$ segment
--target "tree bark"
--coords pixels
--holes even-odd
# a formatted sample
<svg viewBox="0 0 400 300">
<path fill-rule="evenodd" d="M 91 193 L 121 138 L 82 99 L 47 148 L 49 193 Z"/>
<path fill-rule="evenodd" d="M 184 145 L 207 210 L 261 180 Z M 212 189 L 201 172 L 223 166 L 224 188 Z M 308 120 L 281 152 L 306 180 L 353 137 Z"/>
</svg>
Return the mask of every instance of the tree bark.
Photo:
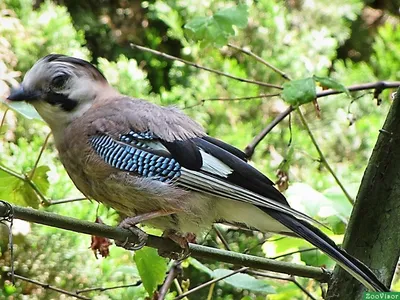
<svg viewBox="0 0 400 300">
<path fill-rule="evenodd" d="M 380 133 L 362 180 L 355 204 L 345 236 L 343 245 L 347 252 L 356 257 L 370 267 L 378 277 L 385 285 L 389 286 L 392 280 L 400 254 L 400 227 L 399 223 L 400 217 L 400 89 L 399 89 L 391 107 L 384 125 Z M 337 266 L 328 290 L 327 299 L 353 300 L 362 298 L 365 288 L 342 269 Z"/>
</svg>

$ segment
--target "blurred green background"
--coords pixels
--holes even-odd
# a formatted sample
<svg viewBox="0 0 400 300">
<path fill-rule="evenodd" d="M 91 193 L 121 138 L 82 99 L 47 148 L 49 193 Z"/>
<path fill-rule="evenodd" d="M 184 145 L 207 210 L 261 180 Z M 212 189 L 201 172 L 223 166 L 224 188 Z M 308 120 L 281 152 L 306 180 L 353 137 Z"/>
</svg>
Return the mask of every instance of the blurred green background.
<svg viewBox="0 0 400 300">
<path fill-rule="evenodd" d="M 0 99 L 7 96 L 11 85 L 17 84 L 36 60 L 49 53 L 60 53 L 84 58 L 97 65 L 107 78 L 121 93 L 146 99 L 161 105 L 174 105 L 182 109 L 206 128 L 208 133 L 242 149 L 288 105 L 279 97 L 234 101 L 202 100 L 210 98 L 228 98 L 252 96 L 277 91 L 232 80 L 131 48 L 128 43 L 139 44 L 237 76 L 281 85 L 284 79 L 247 55 L 223 45 L 228 41 L 248 48 L 295 79 L 314 75 L 329 76 L 347 86 L 382 80 L 400 80 L 400 22 L 398 1 L 382 0 L 250 1 L 217 1 L 171 0 L 161 1 L 91 0 L 85 1 L 69 0 L 61 1 L 0 0 Z M 85 288 L 135 283 L 140 277 L 130 252 L 111 245 L 109 257 L 96 259 L 90 248 L 90 237 L 61 230 L 22 222 L 15 222 L 15 273 L 71 291 Z M 321 164 L 317 153 L 306 132 L 295 114 L 279 124 L 257 147 L 251 163 L 276 182 L 279 169 L 289 176 L 289 186 L 285 193 L 293 207 L 306 213 L 331 227 L 329 234 L 337 243 L 341 242 L 352 207 L 332 177 Z M 350 194 L 355 197 L 372 149 L 391 102 L 390 94 L 395 90 L 386 90 L 375 100 L 371 91 L 353 93 L 353 99 L 341 94 L 320 99 L 321 118 L 311 103 L 303 106 L 307 121 L 328 161 Z M 21 116 L 0 103 L 0 165 L 21 174 L 28 174 L 33 168 L 50 129 L 41 121 Z M 97 213 L 109 225 L 119 224 L 115 211 L 88 201 L 46 206 L 40 205 L 40 197 L 17 178 L 0 169 L 0 198 L 19 205 L 30 206 L 68 216 L 94 221 Z M 243 289 L 239 279 L 217 283 L 210 298 L 208 287 L 192 295 L 188 299 L 310 299 L 292 282 L 258 277 L 257 282 L 275 289 L 276 294 L 267 295 L 249 283 L 249 289 Z M 311 247 L 305 241 L 219 227 L 232 250 L 271 258 Z M 68 177 L 57 157 L 51 136 L 33 180 L 48 199 L 72 198 L 81 196 Z M 12 287 L 6 277 L 11 256 L 7 250 L 7 230 L 3 225 L 0 229 L 0 298 L 19 299 L 73 299 L 66 296 L 20 280 Z M 240 16 L 246 20 L 245 27 L 237 23 L 229 37 L 221 35 L 225 30 L 208 30 L 201 42 L 183 26 L 197 18 L 211 16 L 220 10 L 241 7 Z M 184 289 L 196 286 L 210 279 L 211 271 L 230 267 L 216 261 L 198 262 L 192 259 L 185 262 L 179 281 Z M 143 299 L 148 295 L 143 286 L 84 294 L 94 299 Z M 332 267 L 334 263 L 319 251 L 313 250 L 285 256 L 278 259 L 303 264 Z M 317 299 L 321 297 L 320 283 L 304 278 L 296 278 L 298 282 Z M 212 229 L 199 243 L 214 247 L 225 248 Z M 168 296 L 171 300 L 178 293 L 174 284 Z M 395 279 L 394 288 L 400 289 L 399 279 Z"/>
</svg>

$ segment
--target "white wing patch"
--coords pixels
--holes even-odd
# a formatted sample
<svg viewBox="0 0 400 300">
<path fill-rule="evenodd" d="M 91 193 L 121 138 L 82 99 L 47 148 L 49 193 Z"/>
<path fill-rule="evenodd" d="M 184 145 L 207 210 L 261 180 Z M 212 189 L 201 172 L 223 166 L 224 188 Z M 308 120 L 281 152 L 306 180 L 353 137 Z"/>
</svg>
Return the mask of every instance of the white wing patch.
<svg viewBox="0 0 400 300">
<path fill-rule="evenodd" d="M 227 176 L 233 172 L 231 168 L 221 161 L 213 156 L 207 153 L 202 149 L 200 147 L 200 152 L 202 157 L 203 163 L 201 170 L 205 171 L 209 173 L 223 177 L 229 177 Z"/>
</svg>

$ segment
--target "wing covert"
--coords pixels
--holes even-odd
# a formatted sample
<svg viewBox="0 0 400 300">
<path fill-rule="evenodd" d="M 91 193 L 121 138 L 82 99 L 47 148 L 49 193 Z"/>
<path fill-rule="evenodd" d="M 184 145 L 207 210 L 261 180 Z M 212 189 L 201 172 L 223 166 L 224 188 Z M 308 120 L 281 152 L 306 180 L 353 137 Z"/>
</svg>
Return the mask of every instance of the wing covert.
<svg viewBox="0 0 400 300">
<path fill-rule="evenodd" d="M 120 141 L 116 141 L 107 135 L 97 135 L 90 138 L 90 142 L 94 150 L 105 162 L 113 167 L 123 171 L 134 173 L 140 176 L 146 177 L 164 182 L 171 182 L 177 179 L 181 174 L 181 165 L 171 156 L 167 150 L 163 150 L 163 146 L 153 138 L 150 133 L 141 133 L 131 132 L 120 136 Z"/>
</svg>

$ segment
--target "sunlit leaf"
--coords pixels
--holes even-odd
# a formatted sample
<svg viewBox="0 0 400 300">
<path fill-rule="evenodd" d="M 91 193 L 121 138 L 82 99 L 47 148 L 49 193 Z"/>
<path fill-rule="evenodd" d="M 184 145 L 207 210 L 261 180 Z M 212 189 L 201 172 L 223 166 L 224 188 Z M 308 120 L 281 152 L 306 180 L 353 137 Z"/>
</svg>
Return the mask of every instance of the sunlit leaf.
<svg viewBox="0 0 400 300">
<path fill-rule="evenodd" d="M 158 285 L 162 284 L 166 275 L 167 268 L 167 264 L 166 259 L 159 256 L 156 249 L 148 247 L 145 247 L 135 252 L 134 259 L 140 276 L 144 287 L 150 296 L 152 295 L 156 289 Z"/>
<path fill-rule="evenodd" d="M 348 89 L 342 84 L 336 81 L 331 78 L 327 77 L 322 77 L 314 75 L 313 77 L 315 81 L 319 82 L 320 83 L 322 87 L 327 88 L 346 93 L 350 98 L 351 96 L 351 95 Z"/>
<path fill-rule="evenodd" d="M 275 293 L 275 289 L 265 282 L 265 281 L 257 279 L 254 277 L 247 274 L 237 273 L 222 280 L 222 281 L 231 285 L 236 288 L 249 290 L 257 292 L 262 292 L 267 294 L 271 294 Z M 217 269 L 213 271 L 214 275 L 214 278 L 218 278 L 229 274 L 234 271 L 223 269 Z"/>
<path fill-rule="evenodd" d="M 330 207 L 330 203 L 326 197 L 321 193 L 313 188 L 309 185 L 304 183 L 293 183 L 288 189 L 286 194 L 288 200 L 292 207 L 305 213 L 313 217 L 320 216 L 324 217 L 334 215 L 336 212 Z"/>
<path fill-rule="evenodd" d="M 240 5 L 233 7 L 223 9 L 217 12 L 213 16 L 207 17 L 195 17 L 184 26 L 189 37 L 197 41 L 201 41 L 205 44 L 213 44 L 219 47 L 224 45 L 227 43 L 227 39 L 235 34 L 234 27 L 243 28 L 247 26 L 248 20 L 248 9 L 246 5 L 240 3 Z"/>
<path fill-rule="evenodd" d="M 316 87 L 315 82 L 312 77 L 302 79 L 290 81 L 283 84 L 282 98 L 289 104 L 295 107 L 313 101 L 316 97 Z"/>
<path fill-rule="evenodd" d="M 36 193 L 32 188 L 27 182 L 7 173 L 6 171 L 0 170 L 0 198 L 11 203 L 22 206 L 30 206 L 34 208 L 38 208 L 40 201 L 40 199 Z"/>
<path fill-rule="evenodd" d="M 214 19 L 220 24 L 221 28 L 222 28 L 227 31 L 232 30 L 232 26 L 234 25 L 238 27 L 239 28 L 244 28 L 247 26 L 248 20 L 248 10 L 247 5 L 243 4 L 239 4 L 241 5 L 220 10 L 214 14 Z"/>
<path fill-rule="evenodd" d="M 337 213 L 337 216 L 341 218 L 343 220 L 347 222 L 347 221 L 350 217 L 353 208 L 351 204 L 344 194 L 340 189 L 336 188 L 332 188 L 327 190 L 323 193 L 326 198 L 329 202 L 329 205 L 334 208 Z"/>
<path fill-rule="evenodd" d="M 3 287 L 4 291 L 6 295 L 10 295 L 14 294 L 17 290 L 16 286 L 10 283 L 6 282 Z"/>
<path fill-rule="evenodd" d="M 282 255 L 286 253 L 296 251 L 302 248 L 310 247 L 309 243 L 302 239 L 289 237 L 285 237 L 283 238 L 278 240 L 274 242 L 274 243 L 276 247 L 276 254 L 278 255 Z"/>
<path fill-rule="evenodd" d="M 51 169 L 47 166 L 40 166 L 36 168 L 33 178 L 32 179 L 32 180 L 39 190 L 45 195 L 50 185 L 48 178 L 47 172 L 51 171 L 49 170 Z"/>
</svg>

